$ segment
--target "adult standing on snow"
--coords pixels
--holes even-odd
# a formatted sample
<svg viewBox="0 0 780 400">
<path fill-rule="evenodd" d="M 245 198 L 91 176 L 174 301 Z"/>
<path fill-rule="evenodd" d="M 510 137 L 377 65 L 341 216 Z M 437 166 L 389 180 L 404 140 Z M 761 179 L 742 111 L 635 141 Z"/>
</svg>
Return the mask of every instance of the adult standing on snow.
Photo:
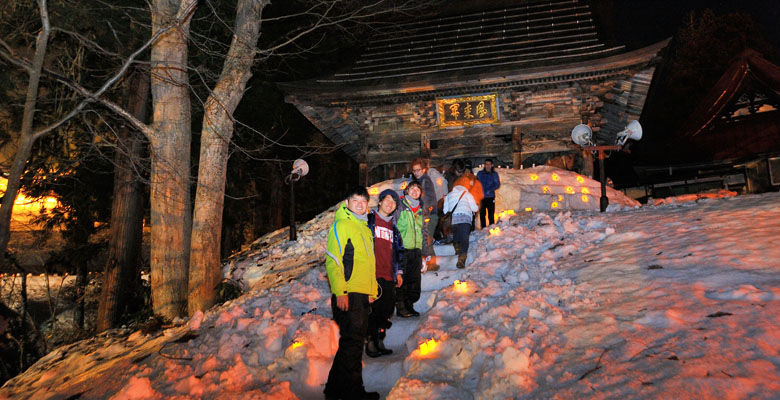
<svg viewBox="0 0 780 400">
<path fill-rule="evenodd" d="M 369 317 L 365 351 L 368 356 L 373 358 L 385 355 L 392 354 L 392 350 L 386 348 L 383 341 L 386 336 L 386 330 L 390 328 L 392 324 L 390 320 L 395 306 L 395 287 L 400 287 L 403 282 L 403 246 L 400 233 L 395 225 L 394 212 L 399 201 L 398 195 L 391 189 L 386 189 L 379 194 L 379 201 L 377 209 L 370 212 L 368 216 L 368 225 L 373 233 L 374 241 L 374 251 L 376 259 L 376 276 L 380 293 L 378 298 L 371 306 Z"/>
<path fill-rule="evenodd" d="M 426 241 L 425 245 L 428 249 L 429 257 L 434 255 L 432 249 L 435 229 L 438 223 L 439 215 L 438 199 L 436 195 L 436 190 L 432 179 L 428 174 L 428 161 L 422 158 L 417 158 L 412 161 L 412 171 L 415 179 L 421 183 L 422 197 L 422 203 L 424 206 L 424 228 L 427 232 Z M 435 261 L 428 257 L 429 270 L 437 270 L 438 266 Z"/>
<path fill-rule="evenodd" d="M 477 173 L 477 177 L 482 184 L 483 192 L 483 198 L 480 204 L 479 212 L 481 228 L 489 226 L 485 223 L 494 224 L 495 204 L 495 191 L 500 188 L 500 179 L 498 173 L 493 168 L 493 161 L 489 158 L 484 161 L 484 169 Z M 486 221 L 485 215 L 487 212 L 488 221 Z"/>
<path fill-rule="evenodd" d="M 422 192 L 422 184 L 416 180 L 411 180 L 404 190 L 405 197 L 401 200 L 396 212 L 397 216 L 397 227 L 400 233 L 404 247 L 404 273 L 402 285 L 398 289 L 396 293 L 396 314 L 401 317 L 411 317 L 420 315 L 413 307 L 414 303 L 419 300 L 421 292 L 421 280 L 422 258 L 426 256 L 428 251 L 426 246 L 427 232 L 424 225 L 423 204 L 420 199 Z"/>
<path fill-rule="evenodd" d="M 348 193 L 345 203 L 337 210 L 334 223 L 329 231 L 327 247 L 326 266 L 332 296 L 331 301 L 333 317 L 340 329 L 339 345 L 328 378 L 324 392 L 326 399 L 354 398 L 359 399 L 379 399 L 378 392 L 366 392 L 363 385 L 362 372 L 362 360 L 363 346 L 368 325 L 369 305 L 378 295 L 375 266 L 375 259 L 372 233 L 367 224 L 367 216 L 369 195 L 365 187 L 357 186 Z"/>
<path fill-rule="evenodd" d="M 453 189 L 445 198 L 443 209 L 445 213 L 452 211 L 452 220 L 453 242 L 458 257 L 457 268 L 465 268 L 465 264 L 468 252 L 469 244 L 469 238 L 473 216 L 479 209 L 471 193 L 463 186 L 456 183 Z"/>
</svg>

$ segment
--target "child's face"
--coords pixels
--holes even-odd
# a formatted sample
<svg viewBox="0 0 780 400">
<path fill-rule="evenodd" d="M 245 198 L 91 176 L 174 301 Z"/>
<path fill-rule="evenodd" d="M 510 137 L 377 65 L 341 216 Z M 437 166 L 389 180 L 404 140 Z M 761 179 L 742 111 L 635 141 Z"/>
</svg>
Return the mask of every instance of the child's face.
<svg viewBox="0 0 780 400">
<path fill-rule="evenodd" d="M 420 199 L 421 193 L 421 189 L 416 185 L 409 187 L 408 191 L 407 191 L 410 197 L 416 200 Z"/>
<path fill-rule="evenodd" d="M 357 215 L 365 215 L 367 211 L 367 207 L 368 201 L 365 197 L 358 195 L 354 195 L 347 199 L 347 208 L 352 212 Z"/>
</svg>

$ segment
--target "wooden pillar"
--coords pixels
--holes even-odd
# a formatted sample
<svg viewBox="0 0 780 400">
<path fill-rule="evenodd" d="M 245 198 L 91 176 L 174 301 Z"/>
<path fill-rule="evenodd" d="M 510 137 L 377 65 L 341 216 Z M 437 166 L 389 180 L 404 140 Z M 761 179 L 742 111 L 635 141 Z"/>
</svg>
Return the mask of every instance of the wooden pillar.
<svg viewBox="0 0 780 400">
<path fill-rule="evenodd" d="M 368 174 L 369 170 L 368 157 L 367 153 L 368 151 L 368 144 L 367 135 L 365 132 L 361 132 L 359 136 L 360 146 L 360 152 L 358 157 L 359 169 L 359 185 L 368 186 Z"/>
<path fill-rule="evenodd" d="M 594 156 L 592 152 L 585 150 L 581 150 L 581 155 L 584 159 L 583 163 L 583 167 L 581 173 L 582 174 L 591 178 L 594 178 Z"/>
<path fill-rule="evenodd" d="M 512 148 L 513 164 L 513 168 L 518 169 L 522 166 L 522 138 L 521 127 L 517 126 L 512 127 Z"/>
<path fill-rule="evenodd" d="M 421 133 L 421 157 L 430 160 L 431 156 L 430 139 L 430 132 L 425 131 Z"/>
</svg>

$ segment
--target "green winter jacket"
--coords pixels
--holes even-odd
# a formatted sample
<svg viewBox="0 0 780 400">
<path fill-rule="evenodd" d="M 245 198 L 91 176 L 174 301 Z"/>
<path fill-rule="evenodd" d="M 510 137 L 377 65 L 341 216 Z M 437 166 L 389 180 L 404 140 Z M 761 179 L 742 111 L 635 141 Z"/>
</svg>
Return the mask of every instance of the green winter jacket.
<svg viewBox="0 0 780 400">
<path fill-rule="evenodd" d="M 349 293 L 359 293 L 366 294 L 374 298 L 378 295 L 373 239 L 373 235 L 366 222 L 356 218 L 344 203 L 336 212 L 334 223 L 329 231 L 327 244 L 326 267 L 332 294 L 339 296 Z"/>
<path fill-rule="evenodd" d="M 398 208 L 397 215 L 397 227 L 401 235 L 402 240 L 405 249 L 422 249 L 423 255 L 427 255 L 427 229 L 423 229 L 424 223 L 423 206 L 420 206 L 416 213 L 412 211 L 411 207 L 406 199 L 404 198 Z"/>
</svg>

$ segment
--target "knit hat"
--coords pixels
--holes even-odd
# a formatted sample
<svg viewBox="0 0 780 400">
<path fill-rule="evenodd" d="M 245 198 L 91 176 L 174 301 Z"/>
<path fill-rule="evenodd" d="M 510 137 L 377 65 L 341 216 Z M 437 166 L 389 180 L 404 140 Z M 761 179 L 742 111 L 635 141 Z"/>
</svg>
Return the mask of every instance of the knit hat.
<svg viewBox="0 0 780 400">
<path fill-rule="evenodd" d="M 378 197 L 378 201 L 380 202 L 387 196 L 391 196 L 393 200 L 397 203 L 399 202 L 399 198 L 397 193 L 392 189 L 385 189 L 380 193 Z"/>
</svg>

